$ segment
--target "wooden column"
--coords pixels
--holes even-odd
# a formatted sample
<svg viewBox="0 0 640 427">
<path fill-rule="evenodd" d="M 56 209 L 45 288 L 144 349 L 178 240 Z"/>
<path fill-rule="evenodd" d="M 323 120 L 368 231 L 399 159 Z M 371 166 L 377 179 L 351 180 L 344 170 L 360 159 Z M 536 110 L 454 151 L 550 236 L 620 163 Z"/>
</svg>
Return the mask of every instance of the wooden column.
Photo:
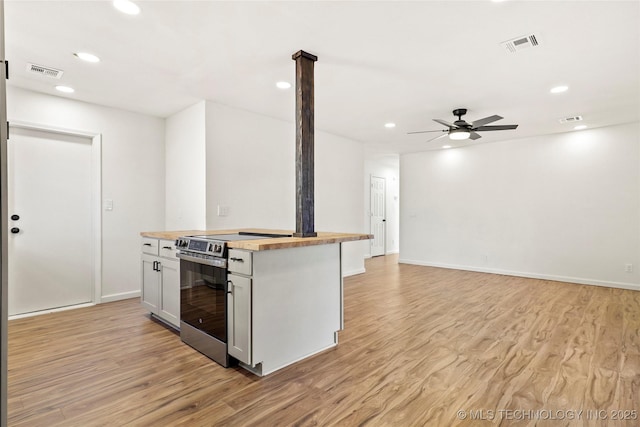
<svg viewBox="0 0 640 427">
<path fill-rule="evenodd" d="M 296 61 L 296 228 L 295 237 L 314 237 L 318 234 L 314 230 L 314 62 L 317 61 L 317 57 L 301 50 L 292 55 L 292 59 Z"/>
</svg>

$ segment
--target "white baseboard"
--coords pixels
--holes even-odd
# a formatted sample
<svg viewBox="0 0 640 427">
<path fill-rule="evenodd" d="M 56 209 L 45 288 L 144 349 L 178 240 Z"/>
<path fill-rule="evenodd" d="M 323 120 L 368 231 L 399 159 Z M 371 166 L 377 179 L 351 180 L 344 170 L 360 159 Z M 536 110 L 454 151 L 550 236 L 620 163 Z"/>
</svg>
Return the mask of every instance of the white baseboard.
<svg viewBox="0 0 640 427">
<path fill-rule="evenodd" d="M 536 273 L 506 270 L 473 266 L 445 264 L 405 259 L 399 259 L 398 263 L 452 269 L 463 270 L 520 277 L 540 279 L 580 284 L 633 290 L 640 291 L 640 284 L 632 283 L 605 281 L 596 279 L 565 276 L 552 275 Z"/>
<path fill-rule="evenodd" d="M 365 268 L 359 268 L 361 269 L 357 269 L 343 272 L 343 277 L 347 277 L 355 275 L 364 273 L 366 272 Z"/>
<path fill-rule="evenodd" d="M 400 252 L 398 250 L 394 250 L 392 251 L 388 251 L 384 254 L 386 255 L 390 255 L 397 254 Z"/>
<path fill-rule="evenodd" d="M 364 259 L 368 259 L 372 258 L 371 254 L 365 254 L 364 257 Z"/>
<path fill-rule="evenodd" d="M 113 294 L 102 296 L 100 303 L 105 303 L 128 299 L 139 297 L 140 297 L 141 293 L 139 290 L 137 291 L 133 291 L 114 294 Z"/>
<path fill-rule="evenodd" d="M 308 358 L 312 356 L 333 348 L 337 346 L 337 343 L 332 343 L 327 346 L 311 352 L 311 353 L 301 356 L 292 360 L 266 370 L 262 370 L 263 363 L 258 373 L 256 369 L 248 369 L 253 373 L 260 376 L 265 376 L 285 367 Z M 248 365 L 242 364 L 245 369 L 250 368 Z"/>
<path fill-rule="evenodd" d="M 48 309 L 34 312 L 12 315 L 8 317 L 8 320 L 11 320 L 24 318 L 53 313 L 81 308 L 88 307 L 96 305 L 93 303 L 83 303 L 80 304 L 62 307 L 52 309 Z"/>
<path fill-rule="evenodd" d="M 86 303 L 45 310 L 9 316 L 9 320 L 17 319 L 45 314 L 54 313 L 62 311 L 71 310 L 78 308 L 81 308 L 93 306 L 96 304 L 111 302 L 116 301 L 133 298 L 140 297 L 140 291 L 131 291 L 133 292 L 128 292 L 103 296 L 100 301 L 96 301 L 95 303 Z"/>
</svg>

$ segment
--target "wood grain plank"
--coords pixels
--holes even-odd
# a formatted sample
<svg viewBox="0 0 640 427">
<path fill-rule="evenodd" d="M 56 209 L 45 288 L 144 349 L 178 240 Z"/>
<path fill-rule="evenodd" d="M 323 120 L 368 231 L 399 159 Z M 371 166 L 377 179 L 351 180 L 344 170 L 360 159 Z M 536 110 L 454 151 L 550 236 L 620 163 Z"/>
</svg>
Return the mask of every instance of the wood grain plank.
<svg viewBox="0 0 640 427">
<path fill-rule="evenodd" d="M 338 346 L 260 379 L 239 368 L 224 369 L 182 342 L 174 331 L 151 319 L 136 299 L 9 321 L 9 426 L 105 426 L 124 425 L 247 426 L 315 426 L 479 426 L 608 425 L 598 421 L 574 421 L 458 419 L 457 410 L 542 409 L 640 410 L 640 292 L 437 268 L 398 264 L 396 255 L 366 260 L 367 273 L 345 279 L 345 330 L 340 332 Z"/>
</svg>

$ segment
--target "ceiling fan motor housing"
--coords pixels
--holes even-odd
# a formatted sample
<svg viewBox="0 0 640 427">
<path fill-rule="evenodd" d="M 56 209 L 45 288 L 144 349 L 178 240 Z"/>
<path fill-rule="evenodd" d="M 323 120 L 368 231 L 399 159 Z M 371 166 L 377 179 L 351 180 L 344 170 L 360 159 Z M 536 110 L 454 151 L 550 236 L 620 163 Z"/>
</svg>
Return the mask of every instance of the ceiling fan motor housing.
<svg viewBox="0 0 640 427">
<path fill-rule="evenodd" d="M 458 116 L 459 120 L 461 120 L 461 116 L 465 115 L 467 113 L 467 109 L 463 108 L 459 108 L 452 111 L 454 116 Z"/>
</svg>

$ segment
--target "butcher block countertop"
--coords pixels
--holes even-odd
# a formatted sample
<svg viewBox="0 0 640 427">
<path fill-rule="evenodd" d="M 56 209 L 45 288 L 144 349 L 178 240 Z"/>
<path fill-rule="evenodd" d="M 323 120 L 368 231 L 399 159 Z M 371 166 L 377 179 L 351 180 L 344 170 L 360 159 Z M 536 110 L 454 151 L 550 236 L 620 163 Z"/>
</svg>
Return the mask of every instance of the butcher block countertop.
<svg viewBox="0 0 640 427">
<path fill-rule="evenodd" d="M 294 237 L 262 238 L 254 240 L 230 241 L 226 244 L 229 248 L 259 251 L 318 245 L 329 244 L 372 239 L 373 235 L 368 234 L 325 232 L 317 232 L 317 237 L 298 238 Z M 254 229 L 246 229 L 218 230 L 193 230 L 171 231 L 145 232 L 140 233 L 142 237 L 146 237 L 169 240 L 174 240 L 182 236 L 199 235 L 234 234 L 240 232 L 245 232 L 275 234 L 291 234 L 294 232 L 290 230 Z"/>
</svg>

